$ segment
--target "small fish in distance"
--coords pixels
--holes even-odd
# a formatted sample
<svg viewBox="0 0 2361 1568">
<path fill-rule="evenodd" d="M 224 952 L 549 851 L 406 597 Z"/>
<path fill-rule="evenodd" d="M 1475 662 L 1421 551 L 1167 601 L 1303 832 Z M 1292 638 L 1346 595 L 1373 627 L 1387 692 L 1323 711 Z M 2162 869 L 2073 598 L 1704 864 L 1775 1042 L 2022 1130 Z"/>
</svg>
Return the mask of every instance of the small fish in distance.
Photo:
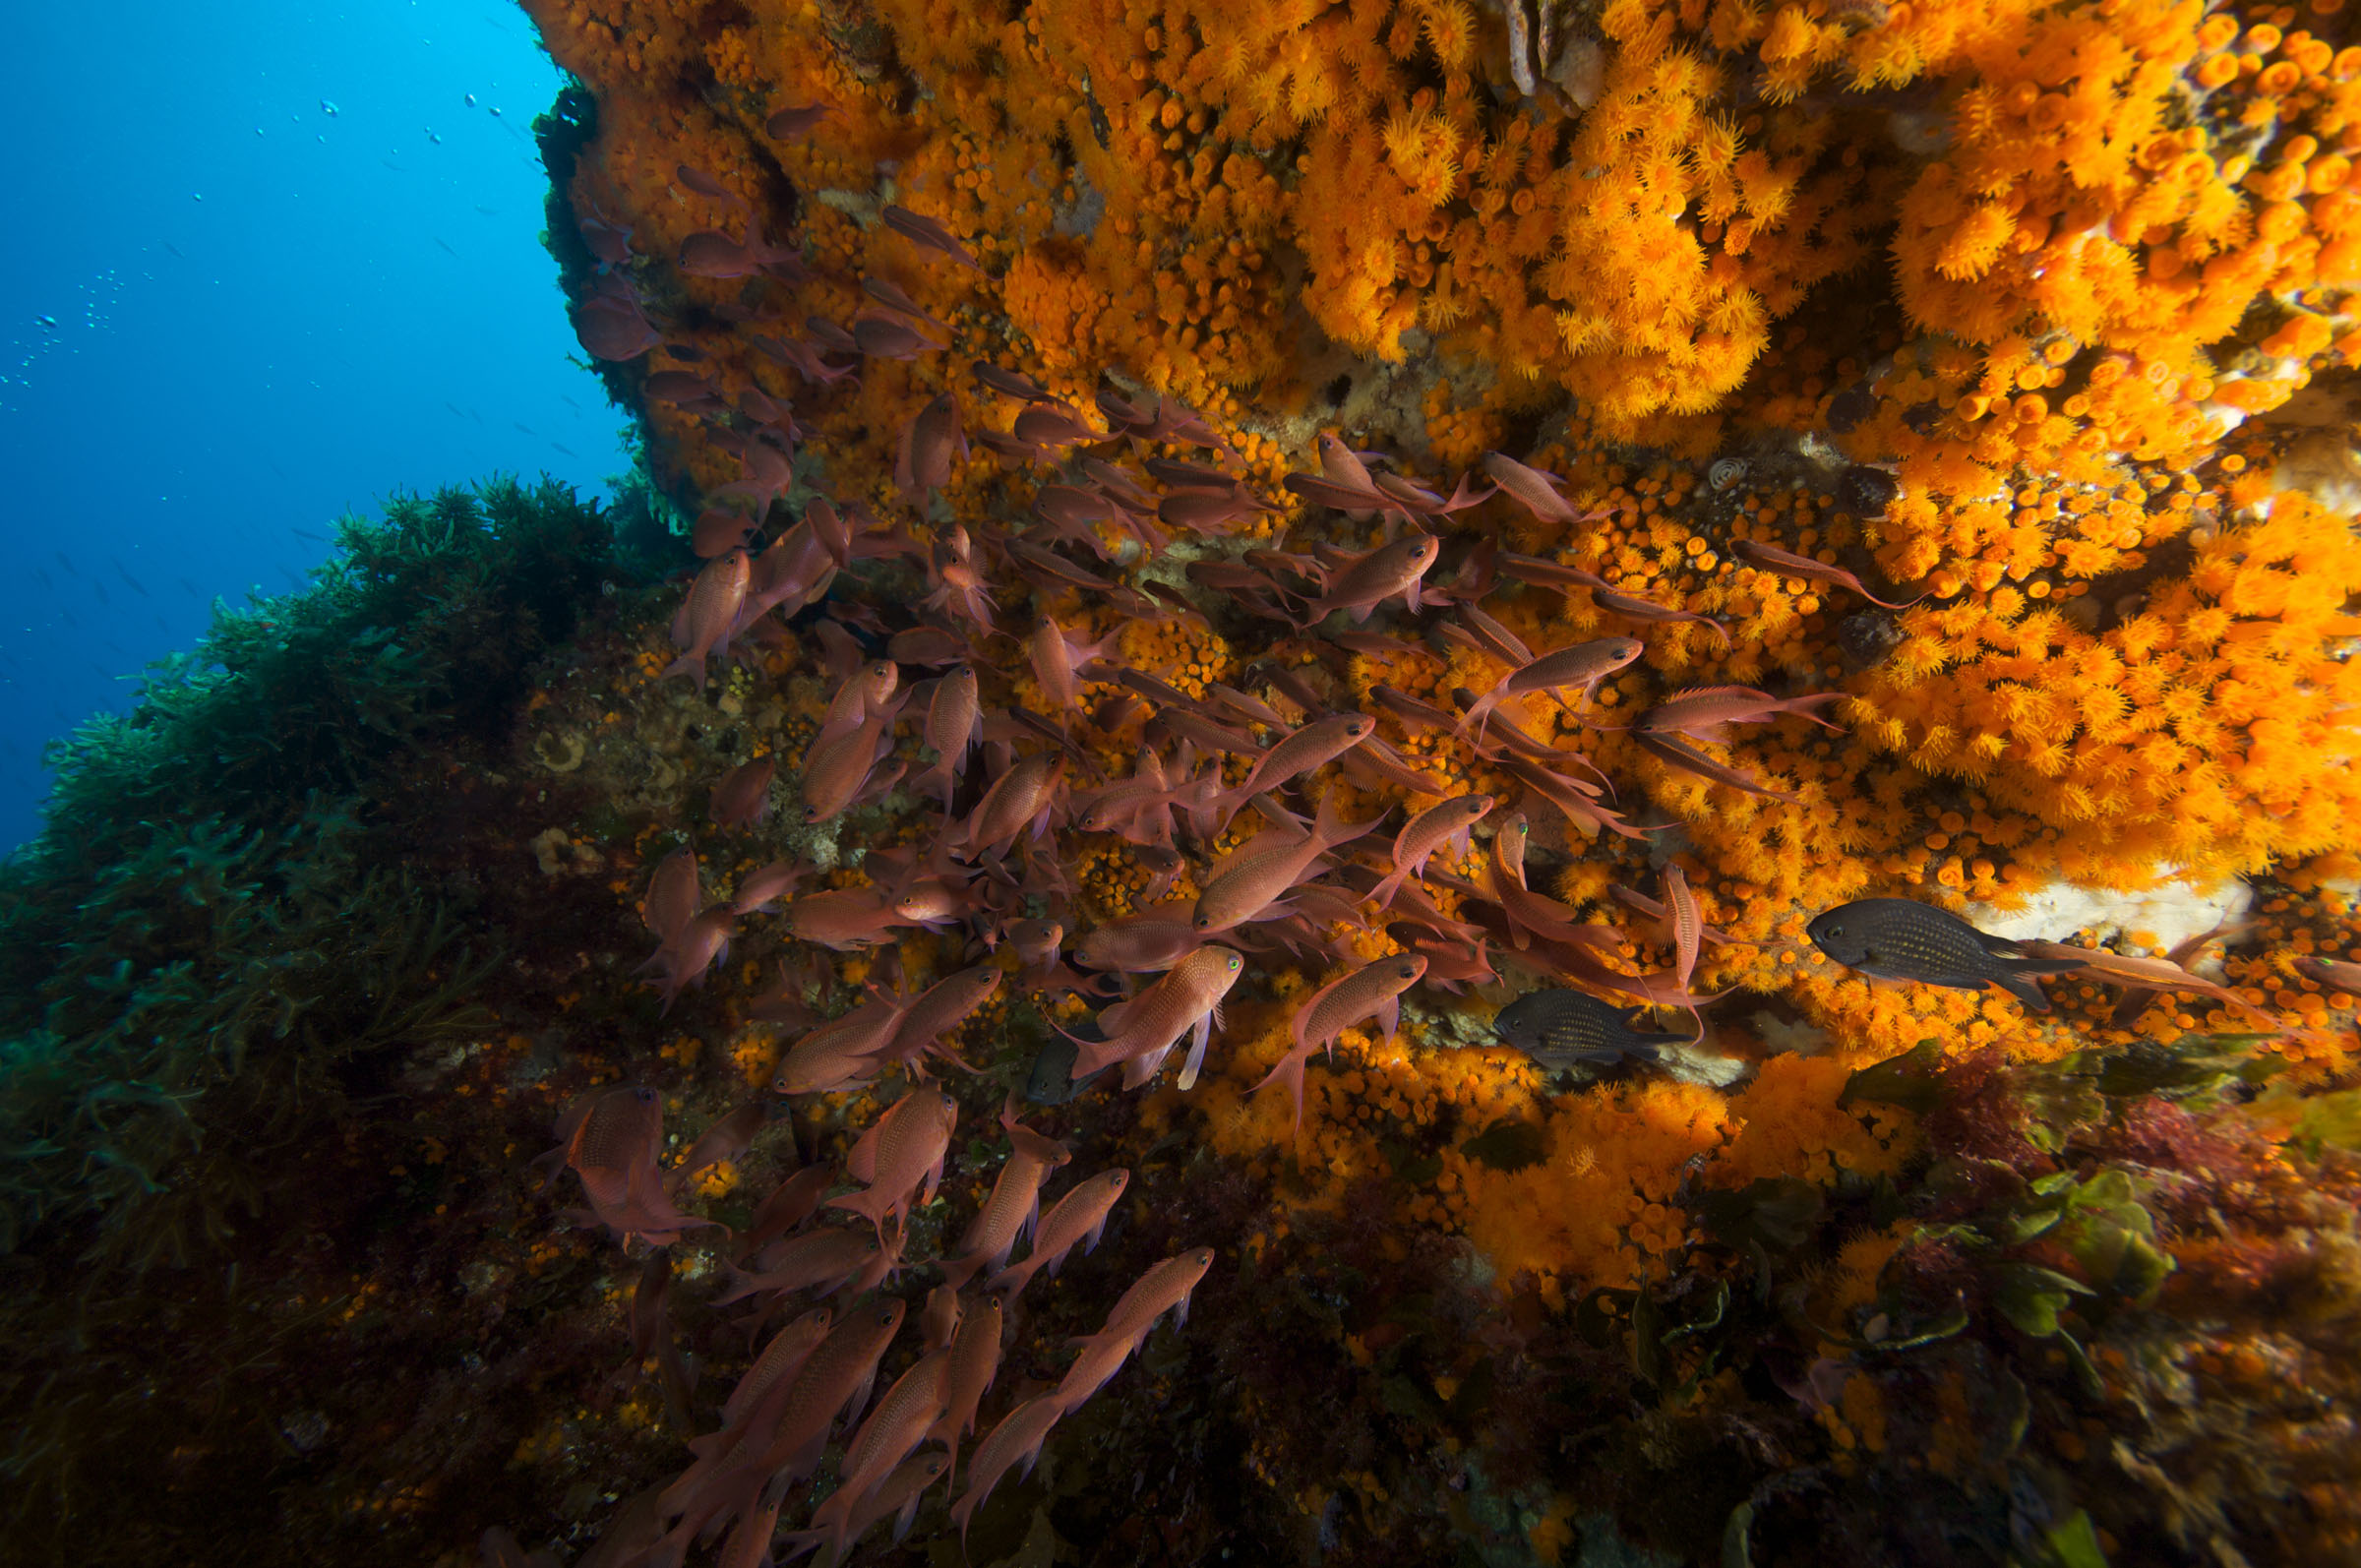
<svg viewBox="0 0 2361 1568">
<path fill-rule="evenodd" d="M 1873 978 L 1921 983 L 1962 990 L 1980 990 L 1989 984 L 2004 987 L 2030 1010 L 2047 1011 L 2050 1003 L 2034 982 L 2035 977 L 2066 973 L 2083 967 L 2082 960 L 2031 957 L 2011 940 L 1986 935 L 1959 917 L 1934 906 L 1907 899 L 1876 898 L 1854 901 L 1820 914 L 1805 928 L 1810 940 L 1828 957 Z"/>
</svg>

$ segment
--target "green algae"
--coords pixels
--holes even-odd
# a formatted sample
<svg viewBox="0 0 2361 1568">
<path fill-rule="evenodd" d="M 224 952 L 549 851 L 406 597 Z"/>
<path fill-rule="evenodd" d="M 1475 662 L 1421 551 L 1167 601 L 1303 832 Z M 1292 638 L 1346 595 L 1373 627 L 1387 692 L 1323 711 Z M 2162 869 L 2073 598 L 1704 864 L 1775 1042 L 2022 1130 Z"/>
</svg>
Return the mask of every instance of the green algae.
<svg viewBox="0 0 2361 1568">
<path fill-rule="evenodd" d="M 82 1507 L 168 1461 L 258 1441 L 230 1389 L 277 1359 L 272 1346 L 315 1321 L 322 1308 L 251 1301 L 240 1285 L 283 1244 L 284 1214 L 324 1197 L 315 1174 L 325 1147 L 374 1139 L 410 1060 L 492 1022 L 478 995 L 504 956 L 505 932 L 478 911 L 480 879 L 423 864 L 422 847 L 456 831 L 444 794 L 455 758 L 499 754 L 546 658 L 575 633 L 607 568 L 607 519 L 562 485 L 496 479 L 471 489 L 394 499 L 381 519 L 343 518 L 334 555 L 299 592 L 216 612 L 197 650 L 152 665 L 130 713 L 92 718 L 51 755 L 58 775 L 42 834 L 0 871 L 0 1255 L 7 1282 L 0 1331 L 20 1353 L 0 1378 L 8 1515 L 66 1529 Z"/>
<path fill-rule="evenodd" d="M 172 1168 L 224 1136 L 284 1142 L 290 1120 L 317 1110 L 335 1062 L 471 1026 L 458 1001 L 492 957 L 462 941 L 453 901 L 418 883 L 369 817 L 388 777 L 431 750 L 497 743 L 529 688 L 529 666 L 568 635 L 599 579 L 605 521 L 561 486 L 497 482 L 392 502 L 382 522 L 347 516 L 337 526 L 338 552 L 301 592 L 239 609 L 220 607 L 197 649 L 151 666 L 132 712 L 92 718 L 52 755 L 59 776 L 42 835 L 0 873 L 0 1250 L 13 1249 L 42 1223 L 105 1215 L 104 1248 L 137 1266 L 186 1261 L 192 1242 L 222 1236 L 232 1210 L 252 1207 L 251 1179 L 212 1158 L 212 1179 L 189 1182 Z M 139 1212 L 172 1215 L 140 1236 Z"/>
</svg>

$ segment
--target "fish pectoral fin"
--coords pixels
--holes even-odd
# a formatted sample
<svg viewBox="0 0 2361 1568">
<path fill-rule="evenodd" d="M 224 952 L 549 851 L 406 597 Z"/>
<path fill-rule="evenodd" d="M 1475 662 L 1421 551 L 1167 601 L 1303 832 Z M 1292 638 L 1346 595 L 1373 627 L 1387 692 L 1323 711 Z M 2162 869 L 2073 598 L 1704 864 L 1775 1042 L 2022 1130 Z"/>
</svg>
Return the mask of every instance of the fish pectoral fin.
<svg viewBox="0 0 2361 1568">
<path fill-rule="evenodd" d="M 2032 979 L 2023 973 L 1995 977 L 1994 982 L 2009 992 L 2029 1010 L 2043 1012 L 2051 1011 L 2049 1000 Z"/>
</svg>

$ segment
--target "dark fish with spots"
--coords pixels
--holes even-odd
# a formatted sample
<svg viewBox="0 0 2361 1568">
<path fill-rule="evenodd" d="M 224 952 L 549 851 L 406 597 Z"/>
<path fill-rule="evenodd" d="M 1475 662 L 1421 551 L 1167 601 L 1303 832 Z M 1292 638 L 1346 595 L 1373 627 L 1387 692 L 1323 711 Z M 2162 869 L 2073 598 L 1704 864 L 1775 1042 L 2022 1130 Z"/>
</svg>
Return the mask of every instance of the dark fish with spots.
<svg viewBox="0 0 2361 1568">
<path fill-rule="evenodd" d="M 1688 1036 L 1645 1032 L 1634 1025 L 1632 1013 L 1582 992 L 1560 989 L 1531 992 L 1502 1008 L 1492 1024 L 1496 1038 L 1528 1055 L 1549 1071 L 1564 1071 L 1579 1063 L 1605 1066 L 1629 1059 L 1656 1061 L 1662 1046 L 1693 1044 Z"/>
<path fill-rule="evenodd" d="M 1806 935 L 1828 958 L 1875 978 L 1929 984 L 1951 989 L 1979 990 L 1988 985 L 2001 985 L 2031 1010 L 2048 1011 L 2048 1000 L 2034 982 L 2035 977 L 2066 973 L 2081 967 L 2081 960 L 2031 957 L 2014 942 L 1982 933 L 1963 919 L 1937 907 L 1907 899 L 1878 898 L 1853 901 L 1823 913 L 1807 925 Z"/>
</svg>

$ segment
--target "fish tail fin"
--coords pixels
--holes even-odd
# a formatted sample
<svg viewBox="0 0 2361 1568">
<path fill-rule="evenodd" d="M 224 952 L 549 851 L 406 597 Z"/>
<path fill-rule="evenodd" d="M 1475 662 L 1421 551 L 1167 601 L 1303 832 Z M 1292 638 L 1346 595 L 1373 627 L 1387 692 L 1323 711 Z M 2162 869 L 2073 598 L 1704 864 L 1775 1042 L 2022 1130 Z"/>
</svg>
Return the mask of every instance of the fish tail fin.
<svg viewBox="0 0 2361 1568">
<path fill-rule="evenodd" d="M 946 1287 L 955 1294 L 964 1290 L 967 1285 L 989 1260 L 976 1254 L 971 1254 L 960 1258 L 942 1260 L 939 1265 L 943 1273 Z"/>
<path fill-rule="evenodd" d="M 1501 699 L 1501 693 L 1495 689 L 1479 696 L 1461 717 L 1455 731 L 1456 735 L 1466 736 L 1472 727 L 1475 732 L 1473 744 L 1482 745 L 1490 713 Z"/>
<path fill-rule="evenodd" d="M 1381 879 L 1364 897 L 1363 901 L 1374 904 L 1381 909 L 1390 909 L 1393 898 L 1411 874 L 1409 867 L 1403 866 L 1397 868 Z"/>
<path fill-rule="evenodd" d="M 1257 1093 L 1274 1082 L 1284 1082 L 1290 1093 L 1295 1107 L 1295 1126 L 1300 1131 L 1302 1112 L 1304 1076 L 1309 1055 L 1290 1051 L 1250 1092 Z"/>
<path fill-rule="evenodd" d="M 1338 803 L 1339 791 L 1332 789 L 1321 798 L 1311 830 L 1324 848 L 1334 848 L 1363 836 L 1374 828 L 1383 817 L 1374 817 L 1358 824 L 1349 824 L 1342 819 Z"/>
<path fill-rule="evenodd" d="M 706 670 L 704 653 L 695 651 L 681 655 L 665 667 L 657 679 L 661 680 L 677 674 L 687 673 L 695 676 L 699 694 L 704 690 Z"/>
<path fill-rule="evenodd" d="M 1840 691 L 1812 694 L 1791 699 L 1785 707 L 1786 711 L 1795 714 L 1832 731 L 1843 733 L 1843 727 L 1822 717 L 1814 709 L 1814 705 L 1825 702 L 1832 703 L 1845 699 L 1851 694 Z"/>
<path fill-rule="evenodd" d="M 1039 1253 L 1035 1252 L 1022 1262 L 1011 1264 L 996 1273 L 985 1283 L 986 1293 L 1005 1292 L 1012 1298 L 1021 1293 L 1042 1260 Z"/>
<path fill-rule="evenodd" d="M 844 1194 L 828 1199 L 822 1206 L 826 1208 L 841 1208 L 862 1217 L 871 1219 L 878 1234 L 879 1245 L 883 1245 L 882 1215 L 871 1201 L 875 1188 L 859 1192 Z"/>
</svg>

